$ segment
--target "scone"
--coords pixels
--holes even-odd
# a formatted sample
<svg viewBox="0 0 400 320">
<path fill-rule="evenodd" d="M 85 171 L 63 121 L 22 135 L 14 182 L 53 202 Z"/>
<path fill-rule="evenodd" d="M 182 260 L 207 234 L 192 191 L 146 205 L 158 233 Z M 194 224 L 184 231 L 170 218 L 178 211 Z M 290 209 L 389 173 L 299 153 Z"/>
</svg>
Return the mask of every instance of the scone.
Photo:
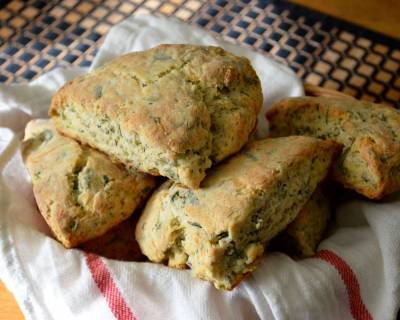
<svg viewBox="0 0 400 320">
<path fill-rule="evenodd" d="M 266 113 L 270 124 L 270 132 L 272 137 L 276 137 L 302 134 L 322 138 L 332 139 L 344 145 L 344 149 L 335 166 L 332 176 L 346 187 L 354 190 L 372 199 L 378 199 L 389 193 L 400 190 L 400 111 L 388 106 L 354 100 L 322 98 L 301 97 L 282 100 Z"/>
<path fill-rule="evenodd" d="M 289 254 L 299 258 L 304 258 L 313 256 L 318 246 L 321 241 L 331 215 L 331 210 L 330 199 L 319 186 L 311 197 L 300 211 L 293 222 L 288 225 L 287 229 L 276 238 L 272 242 L 273 247 L 284 251 Z"/>
<path fill-rule="evenodd" d="M 149 175 L 141 173 L 130 173 L 122 166 L 114 164 L 107 156 L 88 147 L 82 146 L 77 142 L 57 133 L 50 120 L 35 120 L 28 123 L 25 132 L 25 139 L 22 146 L 22 152 L 23 158 L 32 180 L 34 195 L 41 213 L 57 239 L 67 248 L 74 247 L 81 243 L 104 234 L 108 230 L 122 221 L 128 218 L 155 186 L 155 178 Z"/>
<path fill-rule="evenodd" d="M 154 175 L 161 175 L 190 187 L 198 187 L 205 175 L 205 170 L 215 163 L 240 150 L 248 140 L 249 135 L 255 127 L 257 115 L 262 105 L 262 94 L 260 82 L 248 59 L 235 56 L 217 47 L 186 45 L 162 45 L 146 51 L 127 54 L 116 59 L 88 74 L 67 83 L 54 95 L 49 113 L 53 119 L 57 129 L 64 134 L 100 150 L 126 165 Z"/>
<path fill-rule="evenodd" d="M 217 288 L 230 290 L 248 273 L 255 269 L 257 262 L 263 253 L 266 242 L 273 238 L 291 222 L 311 196 L 318 184 L 327 174 L 334 156 L 340 152 L 341 147 L 334 142 L 307 137 L 294 137 L 261 140 L 250 143 L 242 152 L 211 170 L 199 189 L 189 189 L 170 181 L 166 182 L 150 197 L 136 227 L 136 238 L 142 251 L 152 262 L 167 262 L 171 266 L 181 268 L 189 265 L 194 276 L 212 282 Z"/>
</svg>

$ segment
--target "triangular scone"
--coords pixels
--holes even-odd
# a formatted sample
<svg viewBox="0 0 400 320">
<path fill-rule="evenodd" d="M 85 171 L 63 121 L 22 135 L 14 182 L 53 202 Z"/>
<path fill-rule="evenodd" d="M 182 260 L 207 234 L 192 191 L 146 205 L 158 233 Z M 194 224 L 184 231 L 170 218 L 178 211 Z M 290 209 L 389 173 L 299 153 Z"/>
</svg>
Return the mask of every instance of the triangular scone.
<svg viewBox="0 0 400 320">
<path fill-rule="evenodd" d="M 257 115 L 262 105 L 262 94 L 260 82 L 248 59 L 235 56 L 218 47 L 187 45 L 162 45 L 149 50 L 124 55 L 87 74 L 67 83 L 54 96 L 49 114 L 53 118 L 56 128 L 64 134 L 100 150 L 113 157 L 126 165 L 154 175 L 161 175 L 190 187 L 198 187 L 205 176 L 205 172 L 211 165 L 239 151 L 246 143 L 256 124 Z"/>
<path fill-rule="evenodd" d="M 270 123 L 270 132 L 272 137 L 295 135 L 306 135 L 334 140 L 344 145 L 343 151 L 337 162 L 333 171 L 333 177 L 346 187 L 354 190 L 372 199 L 378 199 L 389 193 L 400 190 L 400 111 L 394 108 L 373 103 L 347 99 L 339 99 L 303 97 L 299 98 L 284 99 L 267 112 L 267 117 Z"/>
<path fill-rule="evenodd" d="M 292 221 L 310 197 L 319 183 L 327 174 L 334 157 L 340 152 L 341 148 L 337 143 L 308 137 L 294 137 L 261 140 L 250 143 L 242 152 L 211 170 L 202 184 L 201 188 L 192 190 L 171 182 L 164 183 L 152 196 L 148 201 L 136 228 L 136 237 L 143 253 L 153 262 L 165 262 L 174 267 L 191 267 L 194 276 L 203 279 L 211 281 L 218 288 L 230 290 L 243 278 L 245 274 L 254 270 L 267 242 L 274 237 Z"/>
<path fill-rule="evenodd" d="M 32 179 L 33 191 L 39 209 L 56 238 L 66 247 L 74 247 L 83 242 L 101 235 L 130 216 L 133 212 L 143 201 L 155 186 L 155 178 L 149 175 L 141 173 L 129 173 L 123 166 L 114 164 L 106 155 L 61 135 L 57 133 L 50 120 L 34 120 L 28 123 L 25 132 L 25 139 L 22 146 L 22 153 L 24 161 Z"/>
</svg>

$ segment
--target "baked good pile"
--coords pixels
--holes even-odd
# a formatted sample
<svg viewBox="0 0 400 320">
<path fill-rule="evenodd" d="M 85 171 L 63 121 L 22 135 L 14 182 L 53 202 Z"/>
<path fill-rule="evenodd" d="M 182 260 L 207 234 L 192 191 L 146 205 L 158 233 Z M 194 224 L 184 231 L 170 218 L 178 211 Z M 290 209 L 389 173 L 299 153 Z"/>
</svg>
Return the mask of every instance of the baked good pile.
<svg viewBox="0 0 400 320">
<path fill-rule="evenodd" d="M 378 199 L 400 189 L 400 111 L 389 107 L 355 100 L 304 97 L 284 99 L 271 108 L 266 115 L 270 124 L 270 138 L 258 140 L 254 134 L 263 99 L 260 81 L 249 60 L 229 53 L 221 48 L 190 45 L 162 45 L 148 50 L 124 55 L 85 75 L 66 83 L 53 97 L 49 112 L 51 119 L 32 120 L 26 127 L 22 151 L 23 159 L 31 177 L 34 195 L 41 213 L 57 240 L 67 248 L 77 247 L 118 259 L 163 263 L 176 268 L 190 268 L 195 277 L 212 282 L 216 288 L 230 290 L 256 267 L 267 247 L 283 250 L 299 258 L 312 256 L 323 236 L 331 215 L 331 198 L 338 184 L 371 199 Z"/>
</svg>

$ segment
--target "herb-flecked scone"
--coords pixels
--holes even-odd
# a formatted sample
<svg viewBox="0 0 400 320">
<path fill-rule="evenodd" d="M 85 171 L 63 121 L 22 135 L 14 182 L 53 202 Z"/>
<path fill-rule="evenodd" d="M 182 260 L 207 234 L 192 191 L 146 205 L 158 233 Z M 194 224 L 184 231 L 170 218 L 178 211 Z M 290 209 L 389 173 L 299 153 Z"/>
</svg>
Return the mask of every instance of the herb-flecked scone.
<svg viewBox="0 0 400 320">
<path fill-rule="evenodd" d="M 107 156 L 91 148 L 84 146 L 73 140 L 58 134 L 50 120 L 34 120 L 28 123 L 25 132 L 25 139 L 22 146 L 22 156 L 32 180 L 34 194 L 39 210 L 57 239 L 67 248 L 74 247 L 83 242 L 102 235 L 111 228 L 129 217 L 155 186 L 155 177 L 142 173 L 129 173 L 123 166 L 114 164 Z"/>
<path fill-rule="evenodd" d="M 358 192 L 371 199 L 378 199 L 387 194 L 400 190 L 400 111 L 388 106 L 348 99 L 339 99 L 303 97 L 282 100 L 266 113 L 270 124 L 270 132 L 273 137 L 302 134 L 315 137 L 332 139 L 344 145 L 343 151 L 335 165 L 332 177 L 345 186 Z"/>
<path fill-rule="evenodd" d="M 230 290 L 248 273 L 255 269 L 258 261 L 264 252 L 265 244 L 294 220 L 300 210 L 311 196 L 318 184 L 327 174 L 335 155 L 340 152 L 341 146 L 332 141 L 325 141 L 308 137 L 294 137 L 261 140 L 250 143 L 243 151 L 211 170 L 199 189 L 188 189 L 181 185 L 168 181 L 155 191 L 148 201 L 136 227 L 136 238 L 143 253 L 152 261 L 179 268 L 191 267 L 193 276 L 213 282 L 217 288 Z"/>
<path fill-rule="evenodd" d="M 239 151 L 247 141 L 256 124 L 257 115 L 262 105 L 262 92 L 259 79 L 248 59 L 235 56 L 218 47 L 186 45 L 161 45 L 149 50 L 127 54 L 115 59 L 90 73 L 67 83 L 54 95 L 49 113 L 59 131 L 83 143 L 88 144 L 108 154 L 128 166 L 155 175 L 161 175 L 190 187 L 198 187 L 205 175 L 205 171 L 212 165 Z"/>
<path fill-rule="evenodd" d="M 331 215 L 331 210 L 330 199 L 322 189 L 321 187 L 318 187 L 311 197 L 300 211 L 294 220 L 294 221 L 289 224 L 285 231 L 281 233 L 278 237 L 273 240 L 275 246 L 294 256 L 301 258 L 310 257 L 314 255 L 317 247 L 321 241 Z"/>
</svg>

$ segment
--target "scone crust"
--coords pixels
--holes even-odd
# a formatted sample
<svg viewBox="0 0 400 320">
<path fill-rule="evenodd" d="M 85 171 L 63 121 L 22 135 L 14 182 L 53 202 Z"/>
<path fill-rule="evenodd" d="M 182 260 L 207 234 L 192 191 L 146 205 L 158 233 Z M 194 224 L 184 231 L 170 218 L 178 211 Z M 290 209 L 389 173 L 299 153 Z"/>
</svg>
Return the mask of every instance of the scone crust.
<svg viewBox="0 0 400 320">
<path fill-rule="evenodd" d="M 128 218 L 155 186 L 155 180 L 152 176 L 138 172 L 130 173 L 122 166 L 114 164 L 107 156 L 93 149 L 83 146 L 71 139 L 58 134 L 50 120 L 33 120 L 26 126 L 25 137 L 22 147 L 22 155 L 32 180 L 34 194 L 39 210 L 57 239 L 67 248 L 74 247 L 83 242 L 101 235 L 122 221 Z"/>
<path fill-rule="evenodd" d="M 242 148 L 256 124 L 257 115 L 262 105 L 262 94 L 260 82 L 254 70 L 246 58 L 234 56 L 221 48 L 189 45 L 161 45 L 152 49 L 122 56 L 88 74 L 67 83 L 54 96 L 49 113 L 53 118 L 57 129 L 63 133 L 111 155 L 117 160 L 144 172 L 157 175 L 162 175 L 191 187 L 198 187 L 205 174 L 205 170 L 211 166 L 212 162 L 218 162 Z M 109 134 L 103 136 L 104 130 Z"/>
<path fill-rule="evenodd" d="M 211 170 L 199 189 L 189 189 L 169 181 L 163 184 L 152 196 L 147 203 L 136 229 L 136 237 L 143 253 L 151 260 L 157 262 L 166 262 L 171 266 L 181 268 L 189 265 L 194 276 L 213 282 L 217 288 L 230 290 L 248 273 L 254 270 L 264 250 L 266 242 L 273 238 L 291 222 L 311 195 L 319 182 L 326 176 L 333 158 L 340 152 L 341 148 L 337 143 L 308 137 L 289 137 L 285 138 L 271 139 L 252 142 L 240 153 Z"/>
<path fill-rule="evenodd" d="M 400 190 L 400 111 L 391 107 L 373 103 L 354 100 L 323 98 L 302 97 L 281 100 L 267 112 L 267 117 L 270 123 L 270 134 L 274 137 L 296 134 L 302 134 L 322 138 L 332 139 L 344 145 L 343 153 L 339 158 L 333 171 L 333 177 L 346 187 L 354 190 L 372 199 L 379 199 L 388 194 Z"/>
</svg>

